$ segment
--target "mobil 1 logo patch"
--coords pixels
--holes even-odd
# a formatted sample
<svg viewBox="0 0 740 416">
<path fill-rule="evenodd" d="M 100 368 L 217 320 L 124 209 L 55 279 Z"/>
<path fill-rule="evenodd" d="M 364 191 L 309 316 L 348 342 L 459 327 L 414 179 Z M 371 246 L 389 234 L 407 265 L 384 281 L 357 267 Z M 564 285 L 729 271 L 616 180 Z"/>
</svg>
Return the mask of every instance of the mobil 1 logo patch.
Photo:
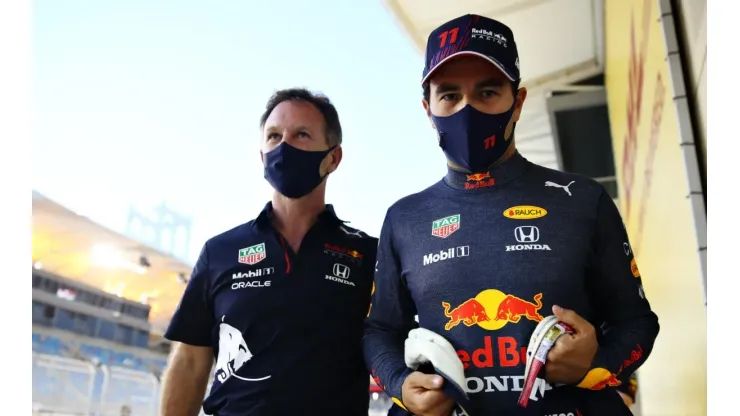
<svg viewBox="0 0 740 416">
<path fill-rule="evenodd" d="M 468 257 L 470 252 L 470 248 L 468 245 L 451 248 L 434 253 L 430 253 L 423 256 L 423 264 L 424 266 L 439 262 L 461 257 Z"/>
<path fill-rule="evenodd" d="M 506 245 L 506 251 L 552 251 L 548 244 L 543 244 L 540 240 L 540 231 L 538 227 L 534 226 L 519 226 L 514 229 L 514 238 L 517 244 Z"/>
<path fill-rule="evenodd" d="M 271 281 L 266 279 L 267 276 L 273 275 L 275 271 L 274 267 L 266 267 L 247 271 L 234 273 L 232 275 L 232 282 L 231 289 L 233 290 L 251 288 L 262 288 L 271 286 Z"/>
</svg>

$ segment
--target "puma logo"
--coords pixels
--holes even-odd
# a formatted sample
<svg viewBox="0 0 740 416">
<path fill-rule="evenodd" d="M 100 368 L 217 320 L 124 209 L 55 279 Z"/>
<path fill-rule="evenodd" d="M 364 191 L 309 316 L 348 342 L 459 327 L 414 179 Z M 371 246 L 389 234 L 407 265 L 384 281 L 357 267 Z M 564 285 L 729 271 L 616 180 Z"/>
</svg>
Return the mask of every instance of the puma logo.
<svg viewBox="0 0 740 416">
<path fill-rule="evenodd" d="M 571 181 L 568 185 L 561 185 L 550 181 L 546 181 L 545 184 L 546 187 L 554 187 L 561 188 L 570 196 L 572 196 L 571 191 L 570 193 L 569 186 L 576 182 L 575 181 Z"/>
</svg>

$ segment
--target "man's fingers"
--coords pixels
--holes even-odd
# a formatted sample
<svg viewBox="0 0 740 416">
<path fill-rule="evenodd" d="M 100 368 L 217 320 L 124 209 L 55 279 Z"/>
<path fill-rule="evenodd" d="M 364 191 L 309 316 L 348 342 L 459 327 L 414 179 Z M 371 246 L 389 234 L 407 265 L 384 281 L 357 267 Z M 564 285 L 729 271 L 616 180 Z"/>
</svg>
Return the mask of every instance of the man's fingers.
<svg viewBox="0 0 740 416">
<path fill-rule="evenodd" d="M 446 403 L 452 400 L 441 390 L 437 389 L 435 390 L 427 390 L 421 393 L 423 406 L 424 406 L 425 410 L 431 412 L 431 414 L 438 414 L 434 412 L 441 410 L 440 408 L 445 406 Z"/>
<path fill-rule="evenodd" d="M 587 332 L 590 328 L 591 324 L 587 321 L 581 317 L 575 312 L 571 310 L 559 307 L 557 304 L 552 307 L 553 314 L 561 321 L 571 326 L 576 333 Z"/>
<path fill-rule="evenodd" d="M 413 372 L 409 377 L 409 382 L 411 387 L 423 388 L 429 390 L 433 390 L 441 388 L 443 383 L 443 378 L 438 375 L 432 375 L 426 374 L 419 372 Z"/>
</svg>

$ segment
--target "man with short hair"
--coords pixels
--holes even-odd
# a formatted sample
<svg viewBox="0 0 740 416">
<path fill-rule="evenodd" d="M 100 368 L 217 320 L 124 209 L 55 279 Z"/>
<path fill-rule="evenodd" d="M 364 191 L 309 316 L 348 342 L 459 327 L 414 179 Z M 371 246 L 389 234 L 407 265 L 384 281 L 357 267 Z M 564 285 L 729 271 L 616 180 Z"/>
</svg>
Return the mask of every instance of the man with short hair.
<svg viewBox="0 0 740 416">
<path fill-rule="evenodd" d="M 394 410 L 405 409 L 418 416 L 449 416 L 457 404 L 442 390 L 450 385 L 466 392 L 470 402 L 455 409 L 456 414 L 487 415 L 527 415 L 566 414 L 595 415 L 630 414 L 613 386 L 623 383 L 648 358 L 659 329 L 658 320 L 645 297 L 640 276 L 620 214 L 603 186 L 591 179 L 538 166 L 526 160 L 515 148 L 514 131 L 528 93 L 521 82 L 517 48 L 511 29 L 497 21 L 473 14 L 454 19 L 433 30 L 428 39 L 423 80 L 424 98 L 422 104 L 448 162 L 448 175 L 431 187 L 401 199 L 388 209 L 380 236 L 373 299 L 364 337 L 365 357 L 377 383 L 394 399 Z M 407 368 L 407 360 L 415 354 L 403 349 L 410 331 L 419 326 L 447 339 L 463 364 L 465 380 L 457 381 L 437 366 L 432 374 Z M 545 371 L 524 394 L 530 401 L 525 408 L 517 403 L 523 390 L 528 344 L 537 325 L 551 315 L 570 326 L 574 333 L 561 336 L 547 355 Z M 429 335 L 424 335 L 437 359 L 451 356 Z M 418 347 L 422 341 L 415 337 L 410 344 Z"/>
<path fill-rule="evenodd" d="M 363 362 L 361 346 L 362 323 L 368 312 L 377 244 L 377 239 L 346 225 L 325 202 L 326 178 L 337 169 L 342 159 L 342 131 L 336 110 L 328 98 L 302 89 L 277 91 L 270 99 L 260 122 L 262 137 L 261 152 L 265 177 L 274 189 L 272 199 L 255 219 L 210 239 L 205 244 L 165 336 L 176 343 L 165 374 L 161 407 L 163 416 L 197 415 L 215 358 L 214 380 L 209 395 L 201 405 L 207 414 L 223 416 L 340 415 L 367 416 L 369 403 L 369 377 Z"/>
</svg>

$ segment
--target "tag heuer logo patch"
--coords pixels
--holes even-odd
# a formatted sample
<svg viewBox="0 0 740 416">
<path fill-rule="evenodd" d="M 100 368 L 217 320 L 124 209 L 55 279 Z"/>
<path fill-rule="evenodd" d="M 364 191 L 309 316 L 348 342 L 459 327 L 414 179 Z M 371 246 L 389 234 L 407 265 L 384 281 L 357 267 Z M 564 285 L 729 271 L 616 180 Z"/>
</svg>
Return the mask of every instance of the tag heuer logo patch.
<svg viewBox="0 0 740 416">
<path fill-rule="evenodd" d="M 456 231 L 460 228 L 460 214 L 449 216 L 444 218 L 433 221 L 432 228 L 432 235 L 438 237 L 443 238 L 447 237 Z"/>
<path fill-rule="evenodd" d="M 245 248 L 239 250 L 239 263 L 244 263 L 249 265 L 253 265 L 258 263 L 266 258 L 265 243 L 261 243 L 256 245 Z"/>
</svg>

